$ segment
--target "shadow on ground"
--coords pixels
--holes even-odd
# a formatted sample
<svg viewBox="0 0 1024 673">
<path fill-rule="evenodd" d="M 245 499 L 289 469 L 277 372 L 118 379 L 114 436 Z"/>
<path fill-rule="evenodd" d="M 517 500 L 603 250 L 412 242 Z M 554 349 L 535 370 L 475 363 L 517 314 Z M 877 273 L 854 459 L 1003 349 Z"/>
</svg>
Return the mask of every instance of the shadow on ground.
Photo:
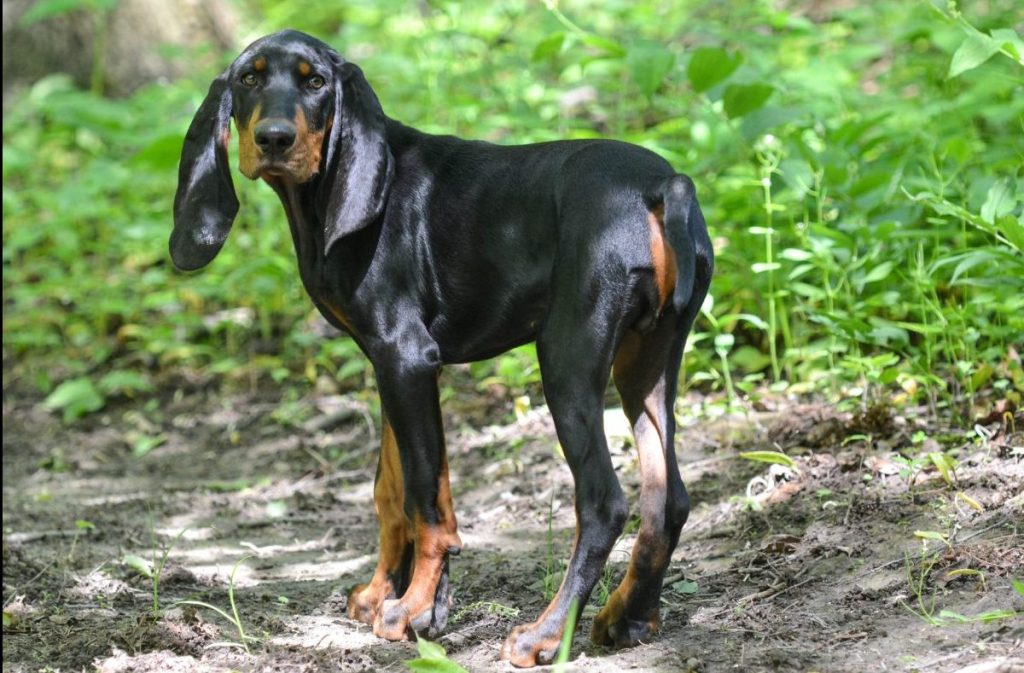
<svg viewBox="0 0 1024 673">
<path fill-rule="evenodd" d="M 377 529 L 371 500 L 377 438 L 371 421 L 349 397 L 315 398 L 286 402 L 261 396 L 167 391 L 156 404 L 128 401 L 69 427 L 28 401 L 6 398 L 3 409 L 4 671 L 403 671 L 415 652 L 414 643 L 385 643 L 345 616 L 345 590 L 368 577 L 374 566 Z M 1018 671 L 1024 645 L 1024 599 L 1010 584 L 1024 575 L 1022 435 L 993 424 L 989 442 L 889 411 L 873 433 L 830 407 L 779 402 L 762 411 L 699 421 L 684 413 L 678 453 L 695 505 L 666 580 L 661 634 L 649 644 L 617 653 L 596 648 L 585 638 L 598 605 L 622 576 L 633 540 L 624 535 L 581 622 L 570 671 Z M 513 625 L 534 619 L 559 581 L 574 528 L 571 482 L 543 408 L 514 419 L 510 412 L 467 413 L 458 403 L 447 418 L 453 487 L 465 552 L 451 563 L 455 603 L 447 634 L 438 641 L 471 673 L 512 670 L 497 655 Z M 637 493 L 637 460 L 614 409 L 607 422 L 614 461 L 633 504 Z M 237 631 L 215 611 L 177 601 L 200 600 L 230 612 L 227 588 L 235 565 L 235 599 L 246 633 L 255 638 L 245 654 Z M 795 459 L 796 469 L 740 459 L 739 451 L 782 448 Z M 958 466 L 951 486 L 932 462 L 913 457 L 957 447 Z M 152 582 L 139 569 L 168 549 L 158 594 L 162 615 L 154 617 Z M 933 441 L 943 446 L 918 446 L 922 432 Z"/>
</svg>

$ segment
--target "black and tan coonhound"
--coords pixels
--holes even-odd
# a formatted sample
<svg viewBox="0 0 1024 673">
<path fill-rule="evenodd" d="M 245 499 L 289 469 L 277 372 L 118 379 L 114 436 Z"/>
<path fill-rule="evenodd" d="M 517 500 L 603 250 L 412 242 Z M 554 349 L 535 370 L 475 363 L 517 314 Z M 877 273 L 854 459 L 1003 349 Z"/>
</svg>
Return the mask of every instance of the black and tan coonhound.
<svg viewBox="0 0 1024 673">
<path fill-rule="evenodd" d="M 380 522 L 380 557 L 373 579 L 349 594 L 349 616 L 372 625 L 374 634 L 392 641 L 444 629 L 450 605 L 447 560 L 461 549 L 452 501 L 438 393 L 438 373 L 443 364 L 482 360 L 521 344 L 536 341 L 546 400 L 575 482 L 577 528 L 571 559 L 558 594 L 535 622 L 514 628 L 501 653 L 517 667 L 550 662 L 559 646 L 569 611 L 585 604 L 626 521 L 629 510 L 609 457 L 603 426 L 603 397 L 610 372 L 634 432 L 642 472 L 641 523 L 626 575 L 593 622 L 596 643 L 624 647 L 648 640 L 658 629 L 662 581 L 690 507 L 675 457 L 673 404 L 684 343 L 708 289 L 713 267 L 712 248 L 691 180 L 646 148 L 607 140 L 578 140 L 508 147 L 422 133 L 387 117 L 361 70 L 321 41 L 289 29 L 254 41 L 214 82 L 187 132 L 181 159 L 170 250 L 175 266 L 191 271 L 209 263 L 227 238 L 238 207 L 227 159 L 232 116 L 239 134 L 240 171 L 250 179 L 263 178 L 280 196 L 294 241 L 302 284 L 325 319 L 354 338 L 374 367 L 385 420 L 373 498 Z"/>
</svg>

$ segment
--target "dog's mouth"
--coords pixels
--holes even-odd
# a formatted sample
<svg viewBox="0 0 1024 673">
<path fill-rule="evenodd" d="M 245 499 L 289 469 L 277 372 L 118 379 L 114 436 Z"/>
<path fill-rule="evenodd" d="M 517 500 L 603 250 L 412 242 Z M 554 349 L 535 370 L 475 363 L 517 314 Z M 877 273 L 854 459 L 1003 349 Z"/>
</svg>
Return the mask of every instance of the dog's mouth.
<svg viewBox="0 0 1024 673">
<path fill-rule="evenodd" d="M 260 158 L 255 169 L 249 176 L 253 179 L 262 178 L 266 180 L 285 180 L 299 184 L 307 182 L 315 175 L 316 171 L 310 169 L 306 162 L 292 157 L 264 157 Z"/>
<path fill-rule="evenodd" d="M 260 177 L 290 178 L 294 178 L 293 171 L 288 167 L 286 163 L 278 160 L 262 161 L 259 170 Z"/>
</svg>

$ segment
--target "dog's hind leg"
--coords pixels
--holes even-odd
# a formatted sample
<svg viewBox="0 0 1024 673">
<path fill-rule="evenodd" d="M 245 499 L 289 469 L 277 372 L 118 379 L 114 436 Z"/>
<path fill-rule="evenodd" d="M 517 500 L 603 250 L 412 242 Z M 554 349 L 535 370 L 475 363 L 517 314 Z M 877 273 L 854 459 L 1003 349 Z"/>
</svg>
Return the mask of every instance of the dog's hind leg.
<svg viewBox="0 0 1024 673">
<path fill-rule="evenodd" d="M 644 335 L 629 331 L 617 351 L 613 369 L 613 378 L 632 428 L 639 456 L 642 485 L 639 503 L 641 522 L 626 575 L 593 622 L 592 638 L 596 644 L 624 647 L 648 641 L 659 629 L 659 603 L 663 579 L 689 510 L 689 499 L 680 476 L 673 445 L 675 426 L 673 412 L 677 374 L 686 333 L 678 331 L 676 316 L 671 312 L 664 316 L 655 331 Z"/>
</svg>

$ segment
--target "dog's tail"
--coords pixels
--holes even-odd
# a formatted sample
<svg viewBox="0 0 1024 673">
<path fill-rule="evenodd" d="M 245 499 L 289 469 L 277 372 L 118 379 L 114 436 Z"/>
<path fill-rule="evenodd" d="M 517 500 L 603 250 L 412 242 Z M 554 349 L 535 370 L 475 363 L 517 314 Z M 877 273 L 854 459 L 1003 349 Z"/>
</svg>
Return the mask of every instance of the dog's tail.
<svg viewBox="0 0 1024 673">
<path fill-rule="evenodd" d="M 696 190 L 693 182 L 687 175 L 678 174 L 663 180 L 649 199 L 663 206 L 663 224 L 666 237 L 670 246 L 676 257 L 676 276 L 672 299 L 673 308 L 681 315 L 693 296 L 696 268 L 696 242 L 694 232 L 701 231 L 705 224 L 696 196 Z"/>
</svg>

